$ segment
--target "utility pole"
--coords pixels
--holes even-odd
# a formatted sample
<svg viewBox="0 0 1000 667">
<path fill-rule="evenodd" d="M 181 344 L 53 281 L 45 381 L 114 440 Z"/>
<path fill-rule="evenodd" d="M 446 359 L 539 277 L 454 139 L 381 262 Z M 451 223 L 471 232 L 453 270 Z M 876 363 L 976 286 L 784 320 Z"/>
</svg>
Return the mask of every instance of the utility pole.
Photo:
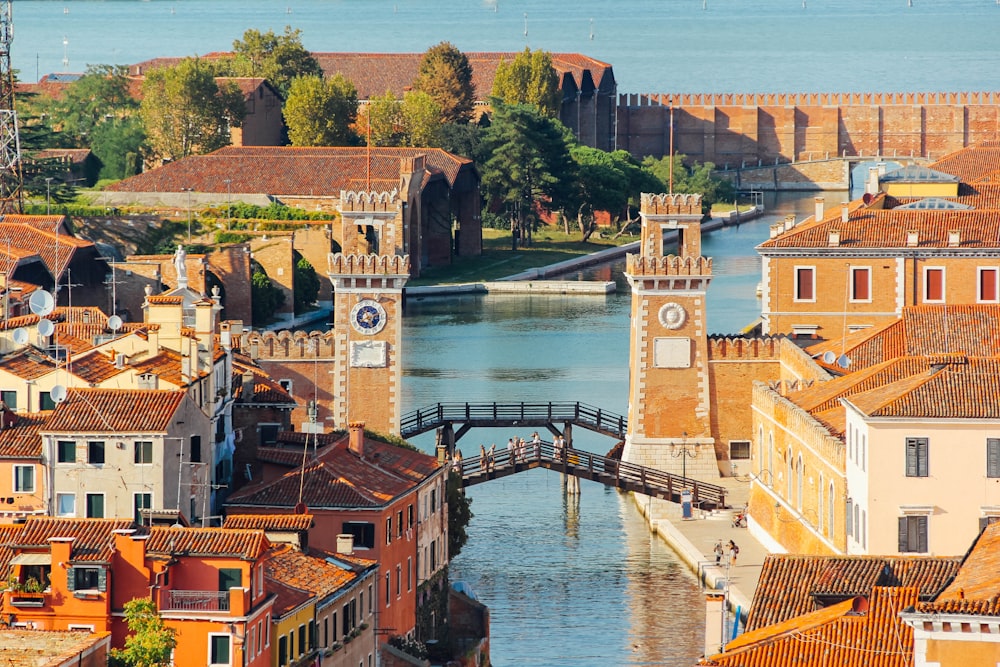
<svg viewBox="0 0 1000 667">
<path fill-rule="evenodd" d="M 23 209 L 23 176 L 22 172 L 17 118 L 14 103 L 14 83 L 10 57 L 10 49 L 13 36 L 12 1 L 6 0 L 0 7 L 0 213 L 21 213 Z"/>
</svg>

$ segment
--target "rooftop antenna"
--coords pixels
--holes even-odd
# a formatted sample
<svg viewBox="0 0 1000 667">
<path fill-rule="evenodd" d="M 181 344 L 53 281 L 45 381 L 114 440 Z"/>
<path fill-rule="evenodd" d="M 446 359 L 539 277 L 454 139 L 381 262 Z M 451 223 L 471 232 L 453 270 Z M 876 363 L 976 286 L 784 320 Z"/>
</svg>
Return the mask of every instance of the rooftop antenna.
<svg viewBox="0 0 1000 667">
<path fill-rule="evenodd" d="M 527 37 L 528 35 L 528 16 L 526 11 L 523 16 L 524 16 L 524 36 Z"/>
<path fill-rule="evenodd" d="M 368 109 L 367 136 L 366 161 L 366 191 L 370 193 L 371 191 L 371 145 L 372 141 L 371 134 L 371 128 L 372 120 L 370 103 Z"/>
<path fill-rule="evenodd" d="M 13 37 L 12 0 L 7 0 L 0 5 L 0 169 L 3 173 L 0 179 L 0 213 L 20 213 L 23 209 L 23 177 L 21 165 L 18 126 L 14 102 L 14 80 L 10 57 L 11 42 Z"/>
<path fill-rule="evenodd" d="M 594 39 L 593 18 L 589 18 L 590 24 L 590 32 L 589 39 L 592 41 Z"/>
</svg>

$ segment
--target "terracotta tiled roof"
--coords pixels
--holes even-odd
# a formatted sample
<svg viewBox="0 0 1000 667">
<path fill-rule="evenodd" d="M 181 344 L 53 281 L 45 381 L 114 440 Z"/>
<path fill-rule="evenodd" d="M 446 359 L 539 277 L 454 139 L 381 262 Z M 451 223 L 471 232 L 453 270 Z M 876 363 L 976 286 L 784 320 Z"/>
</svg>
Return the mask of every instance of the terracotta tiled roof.
<svg viewBox="0 0 1000 667">
<path fill-rule="evenodd" d="M 81 148 L 77 149 L 69 148 L 51 148 L 38 151 L 31 154 L 31 160 L 57 159 L 62 158 L 67 159 L 71 162 L 76 163 L 82 163 L 93 154 L 89 148 Z"/>
<path fill-rule="evenodd" d="M 323 197 L 339 197 L 342 190 L 363 190 L 371 173 L 372 189 L 387 191 L 398 188 L 400 180 L 400 159 L 426 156 L 428 173 L 424 178 L 444 177 L 452 185 L 462 169 L 474 169 L 471 161 L 436 148 L 373 148 L 370 165 L 364 148 L 340 147 L 311 148 L 295 147 L 228 147 L 207 155 L 193 156 L 167 164 L 109 186 L 111 190 L 134 192 L 181 192 L 184 188 L 193 187 L 200 192 L 266 194 L 277 196 L 304 195 Z"/>
<path fill-rule="evenodd" d="M 166 527 L 154 526 L 149 529 L 149 537 L 146 545 L 147 553 L 159 555 L 183 555 L 190 556 L 239 558 L 252 561 L 257 559 L 269 546 L 263 530 L 239 530 L 224 528 L 214 528 Z"/>
<path fill-rule="evenodd" d="M 13 542 L 14 537 L 19 534 L 23 529 L 23 525 L 4 524 L 0 524 L 0 579 L 7 581 L 11 573 L 10 566 L 10 562 L 14 555 Z"/>
<path fill-rule="evenodd" d="M 0 360 L 0 371 L 4 371 L 24 380 L 33 380 L 48 374 L 56 370 L 57 366 L 54 360 L 32 347 L 28 347 Z"/>
<path fill-rule="evenodd" d="M 265 463 L 269 463 L 289 467 L 297 467 L 301 465 L 302 461 L 302 448 L 293 449 L 274 447 L 258 447 L 257 454 L 258 461 Z"/>
<path fill-rule="evenodd" d="M 396 498 L 408 492 L 440 467 L 435 457 L 423 453 L 365 438 L 365 457 L 361 458 L 343 443 L 326 449 L 318 459 L 309 460 L 304 469 L 304 482 L 302 489 L 302 500 L 309 508 L 372 508 L 384 506 Z M 300 476 L 303 469 L 292 469 L 281 477 L 267 484 L 255 484 L 246 486 L 229 496 L 228 504 L 233 507 L 266 505 L 291 508 L 299 496 Z"/>
<path fill-rule="evenodd" d="M 38 667 L 42 665 L 68 665 L 74 662 L 81 665 L 81 656 L 93 654 L 102 654 L 103 650 L 91 650 L 107 642 L 110 632 L 81 632 L 77 630 L 34 630 L 5 628 L 0 631 L 0 662 L 6 667 Z"/>
<path fill-rule="evenodd" d="M 293 531 L 297 532 L 309 530 L 313 524 L 313 515 L 309 514 L 237 514 L 227 516 L 224 521 L 223 528 L 240 529 L 252 529 L 270 531 Z"/>
<path fill-rule="evenodd" d="M 160 433 L 167 431 L 175 414 L 186 395 L 184 391 L 152 390 L 93 389 L 69 388 L 66 400 L 58 405 L 44 429 L 47 433 L 73 433 L 77 432 Z"/>
<path fill-rule="evenodd" d="M 252 374 L 254 387 L 253 404 L 264 404 L 294 406 L 296 403 L 294 398 L 264 370 L 258 366 L 251 360 L 243 355 L 234 354 L 232 362 L 232 369 L 234 393 L 235 400 L 241 400 L 244 394 L 243 375 L 248 372 Z"/>
<path fill-rule="evenodd" d="M 944 157 L 932 165 L 934 169 L 955 175 L 963 182 L 973 182 L 984 175 L 1000 171 L 1000 144 L 994 141 L 961 149 Z"/>
<path fill-rule="evenodd" d="M 835 665 L 839 667 L 908 667 L 913 664 L 913 630 L 899 618 L 899 613 L 917 601 L 916 589 L 875 587 L 866 598 L 860 597 L 771 626 L 745 633 L 725 647 L 727 652 L 708 657 L 702 664 L 732 667 L 799 667 L 803 665 Z"/>
<path fill-rule="evenodd" d="M 321 433 L 316 434 L 299 431 L 280 431 L 276 437 L 276 441 L 281 445 L 294 448 L 301 452 L 302 446 L 307 444 L 311 447 L 315 441 L 317 447 L 322 448 L 342 442 L 346 442 L 348 437 L 346 432 Z"/>
<path fill-rule="evenodd" d="M 15 423 L 0 430 L 0 459 L 40 459 L 42 454 L 42 440 L 38 432 L 43 426 L 47 417 L 50 413 L 41 414 L 21 413 L 14 415 Z"/>
<path fill-rule="evenodd" d="M 124 519 L 98 519 L 35 517 L 28 517 L 20 532 L 13 536 L 11 543 L 15 549 L 49 549 L 51 538 L 73 538 L 71 557 L 75 561 L 110 562 L 113 551 L 113 535 L 114 531 L 131 529 L 132 521 Z"/>
<path fill-rule="evenodd" d="M 172 350 L 161 348 L 159 352 L 154 356 L 136 362 L 131 366 L 137 374 L 151 374 L 177 387 L 183 387 L 189 385 L 195 378 L 185 379 L 182 373 L 182 358 L 180 354 Z M 207 374 L 203 371 L 196 376 L 201 377 Z"/>
<path fill-rule="evenodd" d="M 56 224 L 62 225 L 63 216 L 29 216 L 36 219 L 29 222 L 23 219 L 27 216 L 4 215 L 0 221 L 0 238 L 9 239 L 12 247 L 37 251 L 52 276 L 61 276 L 66 267 L 71 263 L 76 252 L 84 248 L 93 248 L 93 243 L 61 232 L 57 235 L 54 228 Z M 39 226 L 40 218 L 44 217 L 46 221 L 53 220 L 53 229 L 44 229 Z"/>
<path fill-rule="evenodd" d="M 67 369 L 88 384 L 96 385 L 128 370 L 126 366 L 116 367 L 114 358 L 104 351 L 95 350 L 88 353 L 72 357 Z"/>
<path fill-rule="evenodd" d="M 1000 523 L 993 522 L 988 524 L 975 541 L 963 559 L 958 572 L 953 581 L 932 601 L 918 604 L 916 611 L 926 613 L 963 613 L 993 616 L 1000 616 Z"/>
<path fill-rule="evenodd" d="M 291 586 L 273 578 L 265 576 L 267 590 L 275 596 L 271 615 L 275 619 L 280 619 L 292 612 L 315 597 L 313 593 Z"/>
<path fill-rule="evenodd" d="M 933 598 L 958 570 L 960 559 L 956 557 L 951 558 L 919 556 L 836 556 L 780 555 L 773 554 L 766 557 L 747 621 L 747 630 L 755 630 L 786 621 L 810 612 L 824 604 L 861 595 L 874 586 L 910 586 L 916 588 L 921 599 L 928 600 Z"/>
<path fill-rule="evenodd" d="M 1000 210 L 879 210 L 863 209 L 851 214 L 848 222 L 827 218 L 821 223 L 800 225 L 760 244 L 758 248 L 766 254 L 770 250 L 803 248 L 812 251 L 842 252 L 854 250 L 864 253 L 879 249 L 897 249 L 902 252 L 908 250 L 907 237 L 909 231 L 917 231 L 919 240 L 918 249 L 949 249 L 953 251 L 969 250 L 1000 249 Z M 949 233 L 952 229 L 959 232 L 961 242 L 958 248 L 949 248 Z M 829 246 L 830 231 L 839 231 L 839 246 Z"/>
<path fill-rule="evenodd" d="M 323 599 L 357 579 L 358 575 L 352 570 L 342 568 L 324 559 L 303 553 L 287 545 L 277 545 L 268 552 L 265 562 L 265 576 L 286 585 L 315 594 L 318 598 Z"/>
</svg>

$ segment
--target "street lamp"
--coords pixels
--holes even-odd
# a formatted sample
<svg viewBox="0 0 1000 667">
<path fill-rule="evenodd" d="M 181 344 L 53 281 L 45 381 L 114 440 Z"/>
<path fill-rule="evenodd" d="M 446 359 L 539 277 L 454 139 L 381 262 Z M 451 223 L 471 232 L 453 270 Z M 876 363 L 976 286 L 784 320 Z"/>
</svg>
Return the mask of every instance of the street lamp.
<svg viewBox="0 0 1000 667">
<path fill-rule="evenodd" d="M 687 458 L 697 458 L 698 454 L 697 444 L 693 451 L 689 451 L 688 446 L 686 441 L 687 433 L 683 432 L 684 441 L 679 450 L 677 449 L 675 444 L 672 447 L 672 455 L 674 458 L 678 457 L 682 457 L 682 476 L 686 481 L 686 462 Z"/>
<path fill-rule="evenodd" d="M 46 187 L 46 195 L 47 211 L 47 215 L 50 215 L 50 185 L 53 178 L 51 177 L 45 177 Z"/>
<path fill-rule="evenodd" d="M 187 235 L 187 240 L 190 245 L 192 238 L 192 211 L 191 194 L 194 188 L 187 187 L 180 190 L 187 192 L 187 212 L 188 216 Z"/>
</svg>

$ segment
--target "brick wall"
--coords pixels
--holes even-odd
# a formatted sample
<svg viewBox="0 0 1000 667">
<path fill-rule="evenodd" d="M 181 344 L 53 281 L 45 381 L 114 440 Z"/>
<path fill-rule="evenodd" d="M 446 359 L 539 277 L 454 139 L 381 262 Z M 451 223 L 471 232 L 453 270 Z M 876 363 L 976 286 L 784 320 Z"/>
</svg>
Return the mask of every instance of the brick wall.
<svg viewBox="0 0 1000 667">
<path fill-rule="evenodd" d="M 222 302 L 224 313 L 221 319 L 238 320 L 249 324 L 252 319 L 252 305 L 250 287 L 250 244 L 243 243 L 216 247 L 206 258 L 209 271 L 222 283 L 223 295 Z"/>
<path fill-rule="evenodd" d="M 326 430 L 334 429 L 334 393 L 335 347 L 333 333 L 315 331 L 307 333 L 282 331 L 261 333 L 256 332 L 245 335 L 240 344 L 242 351 L 250 355 L 276 381 L 290 380 L 291 384 L 291 394 L 298 406 L 291 413 L 290 422 L 295 430 L 303 430 L 301 426 L 309 420 L 306 411 L 307 402 L 315 398 L 317 402 L 317 422 Z"/>
<path fill-rule="evenodd" d="M 828 155 L 888 155 L 934 157 L 989 139 L 995 139 L 1000 129 L 1000 92 L 975 93 L 869 93 L 753 94 L 619 95 L 617 146 L 639 157 L 647 155 L 661 157 L 669 152 L 670 102 L 673 106 L 675 151 L 695 160 L 733 168 L 759 162 L 796 161 Z"/>
<path fill-rule="evenodd" d="M 276 311 L 275 315 L 292 317 L 294 310 L 294 281 L 293 232 L 269 232 L 251 240 L 250 244 L 253 259 L 263 267 L 273 285 L 281 290 L 285 297 L 283 305 Z"/>
</svg>

